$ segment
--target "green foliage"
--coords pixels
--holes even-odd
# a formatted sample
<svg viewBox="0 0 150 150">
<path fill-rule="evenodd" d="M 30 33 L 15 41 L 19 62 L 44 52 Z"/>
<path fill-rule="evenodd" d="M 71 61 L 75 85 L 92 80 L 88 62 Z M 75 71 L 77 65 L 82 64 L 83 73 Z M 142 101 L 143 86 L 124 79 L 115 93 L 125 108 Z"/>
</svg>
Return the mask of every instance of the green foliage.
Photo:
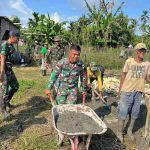
<svg viewBox="0 0 150 150">
<path fill-rule="evenodd" d="M 51 19 L 49 15 L 50 14 L 46 15 L 45 15 L 33 12 L 35 13 L 31 14 L 34 16 L 31 18 L 29 18 L 28 27 L 28 28 L 29 29 L 21 31 L 23 32 L 23 33 L 26 37 L 29 44 L 31 45 L 36 41 L 40 42 L 42 44 L 46 42 L 50 43 L 48 44 L 52 44 L 52 43 L 54 36 L 59 35 L 61 35 L 61 33 L 63 29 L 64 22 L 62 23 L 56 23 L 52 20 Z"/>
<path fill-rule="evenodd" d="M 99 50 L 83 47 L 82 50 L 83 48 L 83 50 L 81 54 L 81 58 L 86 65 L 88 66 L 90 62 L 95 61 L 97 64 L 102 65 L 107 69 L 115 69 L 119 70 L 122 69 L 123 65 L 124 65 L 125 61 L 123 58 L 119 58 L 119 53 L 120 55 L 121 50 L 125 50 L 127 48 L 122 47 L 117 49 L 118 48 L 113 49 L 115 48 L 110 48 L 104 51 L 103 50 L 103 49 L 99 51 Z M 149 62 L 150 55 L 150 51 L 148 51 L 146 55 L 145 60 L 148 60 Z M 85 56 L 86 54 L 86 58 L 85 60 Z"/>
<path fill-rule="evenodd" d="M 84 0 L 89 12 L 87 15 L 84 15 L 77 20 L 76 22 L 72 22 L 70 25 L 70 30 L 72 42 L 78 43 L 83 45 L 96 46 L 100 48 L 103 47 L 106 49 L 109 47 L 126 46 L 134 41 L 135 34 L 134 34 L 137 23 L 135 19 L 130 19 L 121 12 L 122 7 L 124 4 L 124 2 L 121 3 L 118 7 L 119 8 L 115 8 L 115 5 L 113 1 L 111 2 L 105 3 L 105 1 L 104 0 L 100 0 L 98 6 L 93 5 L 92 7 L 90 6 L 86 0 Z"/>
</svg>

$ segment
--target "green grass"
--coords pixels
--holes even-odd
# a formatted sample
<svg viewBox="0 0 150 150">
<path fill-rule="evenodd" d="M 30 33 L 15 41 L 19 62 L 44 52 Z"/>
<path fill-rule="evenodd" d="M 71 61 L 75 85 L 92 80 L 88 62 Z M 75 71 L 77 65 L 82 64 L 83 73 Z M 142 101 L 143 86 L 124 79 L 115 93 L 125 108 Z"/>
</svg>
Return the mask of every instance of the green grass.
<svg viewBox="0 0 150 150">
<path fill-rule="evenodd" d="M 96 64 L 102 65 L 107 69 L 114 69 L 118 70 L 122 69 L 123 65 L 124 65 L 125 61 L 124 59 L 119 58 L 119 55 L 121 51 L 122 50 L 126 48 L 120 48 L 116 49 L 110 48 L 105 51 L 96 50 L 91 48 L 86 48 L 84 47 L 82 48 L 83 50 L 81 54 L 81 58 L 86 64 L 87 66 L 90 62 L 94 61 L 98 63 Z M 146 55 L 145 59 L 148 60 L 149 60 L 150 56 L 150 52 L 149 51 Z M 87 57 L 86 61 L 84 58 L 84 54 L 86 54 L 86 59 Z"/>
<path fill-rule="evenodd" d="M 52 117 L 51 112 L 51 105 L 48 99 L 45 95 L 44 93 L 44 89 L 46 88 L 49 77 L 49 76 L 44 77 L 40 77 L 39 70 L 39 68 L 35 67 L 29 67 L 19 68 L 15 67 L 14 70 L 17 76 L 20 86 L 19 90 L 14 96 L 11 102 L 11 103 L 16 105 L 16 108 L 11 112 L 12 116 L 10 120 L 3 121 L 1 116 L 0 121 L 0 150 L 4 150 L 8 149 L 15 150 L 55 150 L 60 149 L 57 147 L 56 140 L 56 133 L 53 127 Z M 22 129 L 22 131 L 19 130 Z"/>
</svg>

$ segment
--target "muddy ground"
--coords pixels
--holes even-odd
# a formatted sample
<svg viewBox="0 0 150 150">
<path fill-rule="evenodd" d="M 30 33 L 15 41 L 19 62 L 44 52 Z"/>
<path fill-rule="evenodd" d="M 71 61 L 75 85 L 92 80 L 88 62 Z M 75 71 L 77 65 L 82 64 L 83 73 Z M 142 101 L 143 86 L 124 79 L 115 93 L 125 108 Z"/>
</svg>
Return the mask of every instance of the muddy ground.
<svg viewBox="0 0 150 150">
<path fill-rule="evenodd" d="M 70 150 L 70 145 L 67 139 L 62 147 L 58 147 L 57 144 L 56 137 L 57 133 L 53 127 L 51 108 L 52 107 L 48 99 L 44 93 L 44 89 L 46 88 L 49 76 L 44 77 L 40 77 L 40 69 L 36 67 L 25 67 L 23 68 L 14 68 L 14 72 L 15 71 L 20 84 L 20 89 L 15 95 L 12 100 L 12 104 L 16 106 L 11 112 L 12 116 L 11 120 L 7 120 L 3 121 L 0 113 L 0 150 Z M 104 121 L 108 127 L 108 131 L 101 135 L 93 135 L 89 150 L 137 150 L 141 139 L 141 135 L 143 134 L 144 130 L 145 123 L 147 111 L 146 105 L 141 105 L 141 109 L 140 112 L 139 117 L 136 122 L 134 128 L 134 133 L 136 137 L 136 142 L 131 142 L 125 134 L 124 143 L 122 146 L 116 135 L 117 127 L 117 112 L 116 110 L 118 98 L 112 95 L 107 95 L 108 99 L 107 100 L 109 105 L 111 105 L 111 111 L 106 108 L 100 100 L 91 102 L 89 99 L 86 104 L 86 105 L 90 106 Z M 145 150 L 144 145 L 143 146 L 143 150 Z"/>
<path fill-rule="evenodd" d="M 129 121 L 128 123 L 129 118 L 127 118 L 126 123 L 126 127 L 124 133 L 124 142 L 122 145 L 117 137 L 117 106 L 118 98 L 112 95 L 113 94 L 108 95 L 107 93 L 108 98 L 107 99 L 108 104 L 111 106 L 111 112 L 106 106 L 105 107 L 101 101 L 88 102 L 87 105 L 91 107 L 103 120 L 106 124 L 108 128 L 108 130 L 105 134 L 101 135 L 93 136 L 90 148 L 92 150 L 101 150 L 99 149 L 106 150 L 123 150 L 121 149 L 128 150 L 138 150 L 139 147 L 141 142 L 141 137 L 144 131 L 144 128 L 146 120 L 147 109 L 145 105 L 141 105 L 141 109 L 140 111 L 139 118 L 136 120 L 133 131 L 136 138 L 136 141 L 134 142 L 130 141 L 126 133 L 128 126 Z"/>
</svg>

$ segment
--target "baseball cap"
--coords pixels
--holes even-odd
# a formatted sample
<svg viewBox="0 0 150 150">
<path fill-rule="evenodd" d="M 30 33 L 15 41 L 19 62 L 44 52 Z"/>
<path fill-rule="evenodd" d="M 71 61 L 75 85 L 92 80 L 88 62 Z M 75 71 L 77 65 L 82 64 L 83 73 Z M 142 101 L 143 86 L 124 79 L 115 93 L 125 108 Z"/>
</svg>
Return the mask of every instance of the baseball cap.
<svg viewBox="0 0 150 150">
<path fill-rule="evenodd" d="M 133 46 L 131 44 L 127 47 L 129 48 L 133 48 Z"/>
<path fill-rule="evenodd" d="M 134 48 L 135 50 L 139 50 L 143 49 L 147 50 L 147 48 L 145 44 L 143 43 L 138 43 Z"/>
<path fill-rule="evenodd" d="M 9 34 L 9 36 L 18 37 L 20 37 L 20 33 L 17 31 L 10 31 Z"/>
</svg>

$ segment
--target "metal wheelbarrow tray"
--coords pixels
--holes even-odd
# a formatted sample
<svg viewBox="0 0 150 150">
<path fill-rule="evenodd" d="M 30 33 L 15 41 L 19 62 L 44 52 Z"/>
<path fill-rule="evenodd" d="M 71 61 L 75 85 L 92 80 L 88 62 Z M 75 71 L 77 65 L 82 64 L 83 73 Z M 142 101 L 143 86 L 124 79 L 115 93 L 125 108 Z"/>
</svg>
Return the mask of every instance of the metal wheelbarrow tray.
<svg viewBox="0 0 150 150">
<path fill-rule="evenodd" d="M 74 150 L 79 150 L 78 147 L 79 142 L 74 142 L 77 141 L 78 141 L 78 136 L 82 136 L 83 137 L 87 135 L 88 136 L 85 146 L 87 150 L 88 150 L 89 145 L 92 135 L 97 134 L 102 134 L 106 132 L 107 130 L 107 126 L 105 124 L 99 117 L 90 107 L 80 104 L 72 105 L 67 104 L 63 105 L 56 105 L 56 106 L 52 108 L 53 122 L 54 127 L 58 133 L 60 133 L 68 136 L 71 142 L 72 148 Z M 84 132 L 75 132 L 75 133 L 60 131 L 57 127 L 57 120 L 60 114 L 64 114 L 62 113 L 66 111 L 71 111 L 77 113 L 83 113 L 83 114 L 88 116 L 94 120 L 92 121 L 95 121 L 98 125 L 99 126 L 101 127 L 101 131 L 99 132 L 94 132 L 91 134 L 87 133 L 83 131 Z M 71 136 L 72 137 L 76 137 L 75 138 L 73 138 L 77 140 L 72 140 Z M 67 122 L 66 123 L 67 125 Z"/>
</svg>

